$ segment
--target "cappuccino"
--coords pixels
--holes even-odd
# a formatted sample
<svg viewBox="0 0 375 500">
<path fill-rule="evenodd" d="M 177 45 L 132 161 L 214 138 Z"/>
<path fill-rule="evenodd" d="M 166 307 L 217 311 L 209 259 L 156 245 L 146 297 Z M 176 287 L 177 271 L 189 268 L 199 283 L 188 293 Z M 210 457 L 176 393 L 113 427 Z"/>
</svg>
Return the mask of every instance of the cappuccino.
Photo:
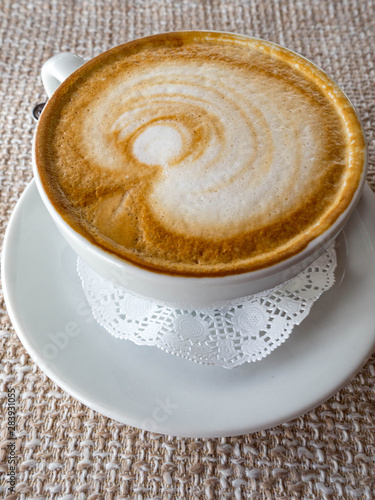
<svg viewBox="0 0 375 500">
<path fill-rule="evenodd" d="M 348 206 L 360 182 L 364 168 L 365 145 L 361 126 L 351 104 L 336 84 L 320 70 L 299 55 L 271 43 L 238 35 L 204 32 L 179 32 L 148 37 L 112 49 L 87 63 L 64 82 L 51 98 L 41 116 L 36 133 L 35 158 L 42 184 L 53 205 L 70 226 L 93 243 L 129 262 L 154 271 L 185 276 L 220 276 L 246 272 L 272 265 L 296 254 L 327 229 Z"/>
</svg>

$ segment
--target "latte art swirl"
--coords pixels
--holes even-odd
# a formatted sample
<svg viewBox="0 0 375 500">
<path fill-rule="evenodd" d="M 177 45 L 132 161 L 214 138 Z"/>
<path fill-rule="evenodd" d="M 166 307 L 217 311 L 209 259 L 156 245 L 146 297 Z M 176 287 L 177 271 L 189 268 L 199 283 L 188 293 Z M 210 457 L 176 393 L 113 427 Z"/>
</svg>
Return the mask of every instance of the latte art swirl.
<svg viewBox="0 0 375 500">
<path fill-rule="evenodd" d="M 234 69 L 231 74 L 217 61 L 204 63 L 191 61 L 182 65 L 169 62 L 159 64 L 125 81 L 114 82 L 104 100 L 105 105 L 92 106 L 81 137 L 87 152 L 103 168 L 133 170 L 138 163 L 161 168 L 155 170 L 154 180 L 148 194 L 148 203 L 153 215 L 167 227 L 186 235 L 215 237 L 235 234 L 243 230 L 244 223 L 252 225 L 259 221 L 268 222 L 290 208 L 316 175 L 324 160 L 318 152 L 326 149 L 314 108 L 288 84 L 278 81 L 270 82 L 267 75 L 254 76 L 249 82 L 248 75 Z M 116 155 L 107 154 L 116 147 Z M 87 129 L 92 130 L 93 142 Z M 314 114 L 314 120 L 305 119 Z"/>
<path fill-rule="evenodd" d="M 137 48 L 122 57 L 120 50 L 92 67 L 81 83 L 78 78 L 68 92 L 65 106 L 56 115 L 56 132 L 53 138 L 54 177 L 65 197 L 64 206 L 69 208 L 70 219 L 96 242 L 135 262 L 171 272 L 202 273 L 241 272 L 270 254 L 279 255 L 283 248 L 318 226 L 340 197 L 348 178 L 350 151 L 349 128 L 354 118 L 342 93 L 331 82 L 320 85 L 309 64 L 285 51 L 275 49 L 258 41 L 225 43 L 181 34 L 181 40 L 156 45 Z M 353 144 L 362 155 L 363 143 L 357 130 Z M 360 167 L 354 175 L 358 183 Z"/>
</svg>

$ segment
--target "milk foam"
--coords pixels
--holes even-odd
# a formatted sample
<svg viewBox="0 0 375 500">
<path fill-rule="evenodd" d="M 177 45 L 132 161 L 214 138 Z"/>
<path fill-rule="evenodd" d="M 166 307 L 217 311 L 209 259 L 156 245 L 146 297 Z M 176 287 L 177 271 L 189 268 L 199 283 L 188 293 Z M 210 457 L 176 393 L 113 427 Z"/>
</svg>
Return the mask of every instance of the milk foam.
<svg viewBox="0 0 375 500">
<path fill-rule="evenodd" d="M 147 128 L 138 136 L 134 143 L 133 152 L 136 158 L 141 162 L 150 165 L 160 165 L 168 168 L 170 160 L 172 160 L 180 153 L 182 146 L 182 140 L 181 136 L 177 130 L 170 126 L 162 125 L 155 125 Z"/>
<path fill-rule="evenodd" d="M 234 70 L 230 73 L 217 62 L 161 62 L 144 70 L 138 70 L 135 77 L 123 75 L 111 84 L 100 100 L 92 105 L 86 119 L 82 140 L 87 154 L 104 169 L 126 169 L 135 161 L 142 164 L 160 166 L 163 174 L 155 177 L 148 201 L 155 218 L 172 230 L 195 236 L 217 237 L 242 232 L 245 223 L 250 228 L 262 220 L 265 225 L 297 204 L 312 181 L 319 173 L 323 161 L 318 151 L 325 151 L 325 137 L 320 133 L 318 112 L 308 101 L 285 82 L 256 74 L 250 79 L 246 73 Z M 130 156 L 121 156 L 122 147 L 127 147 Z"/>
</svg>

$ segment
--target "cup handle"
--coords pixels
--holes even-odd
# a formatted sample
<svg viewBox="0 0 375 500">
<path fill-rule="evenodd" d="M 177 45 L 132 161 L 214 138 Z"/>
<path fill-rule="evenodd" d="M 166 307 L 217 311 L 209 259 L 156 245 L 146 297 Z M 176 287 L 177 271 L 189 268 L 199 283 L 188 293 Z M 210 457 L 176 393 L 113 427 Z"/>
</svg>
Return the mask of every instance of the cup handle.
<svg viewBox="0 0 375 500">
<path fill-rule="evenodd" d="M 86 62 L 83 59 L 73 53 L 67 52 L 62 52 L 47 60 L 42 67 L 41 74 L 42 82 L 49 98 L 63 81 Z"/>
</svg>

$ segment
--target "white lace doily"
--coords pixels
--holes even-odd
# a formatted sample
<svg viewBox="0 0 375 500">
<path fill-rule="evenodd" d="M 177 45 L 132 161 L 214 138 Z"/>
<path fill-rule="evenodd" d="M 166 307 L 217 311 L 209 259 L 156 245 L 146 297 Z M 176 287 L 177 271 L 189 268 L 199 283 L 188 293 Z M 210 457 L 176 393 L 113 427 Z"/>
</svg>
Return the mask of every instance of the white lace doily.
<svg viewBox="0 0 375 500">
<path fill-rule="evenodd" d="M 134 294 L 115 284 L 102 278 L 78 257 L 77 268 L 85 294 L 97 322 L 116 338 L 130 340 L 139 345 L 155 346 L 171 354 L 183 357 L 201 364 L 219 365 L 225 368 L 234 368 L 244 363 L 260 360 L 268 355 L 289 337 L 295 325 L 299 325 L 308 314 L 314 302 L 334 284 L 334 271 L 336 267 L 336 254 L 333 245 L 309 267 L 294 279 L 274 289 L 240 299 L 234 304 L 211 310 L 185 310 L 173 308 Z"/>
</svg>

